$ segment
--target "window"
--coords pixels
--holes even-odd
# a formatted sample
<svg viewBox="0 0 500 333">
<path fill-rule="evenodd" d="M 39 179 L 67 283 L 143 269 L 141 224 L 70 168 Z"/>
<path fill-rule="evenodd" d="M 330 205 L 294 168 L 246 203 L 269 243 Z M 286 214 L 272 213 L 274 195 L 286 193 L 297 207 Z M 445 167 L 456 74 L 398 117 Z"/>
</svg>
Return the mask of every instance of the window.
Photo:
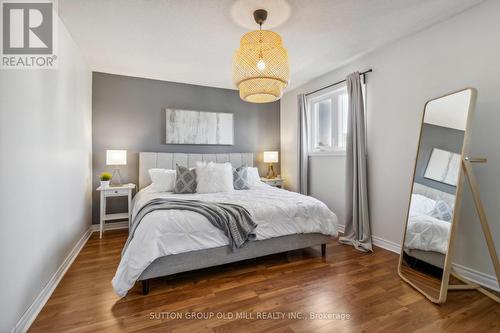
<svg viewBox="0 0 500 333">
<path fill-rule="evenodd" d="M 343 85 L 320 95 L 314 96 L 308 100 L 308 108 L 310 123 L 309 154 L 321 154 L 344 153 L 346 148 L 347 126 L 348 104 L 347 86 Z"/>
</svg>

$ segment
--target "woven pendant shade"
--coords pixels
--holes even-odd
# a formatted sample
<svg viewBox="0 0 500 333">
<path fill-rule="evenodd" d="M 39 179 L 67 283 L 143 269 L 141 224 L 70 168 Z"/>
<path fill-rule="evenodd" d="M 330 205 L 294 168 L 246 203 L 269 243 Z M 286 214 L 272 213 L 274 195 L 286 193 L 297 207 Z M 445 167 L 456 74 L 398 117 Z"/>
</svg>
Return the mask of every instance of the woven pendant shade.
<svg viewBox="0 0 500 333">
<path fill-rule="evenodd" d="M 290 78 L 290 74 L 287 50 L 283 47 L 281 37 L 277 33 L 266 30 L 258 30 L 247 33 L 241 38 L 240 47 L 235 53 L 233 63 L 233 79 L 240 92 L 240 98 L 248 102 L 257 103 L 266 103 L 275 101 L 281 98 L 284 89 L 288 84 Z"/>
</svg>

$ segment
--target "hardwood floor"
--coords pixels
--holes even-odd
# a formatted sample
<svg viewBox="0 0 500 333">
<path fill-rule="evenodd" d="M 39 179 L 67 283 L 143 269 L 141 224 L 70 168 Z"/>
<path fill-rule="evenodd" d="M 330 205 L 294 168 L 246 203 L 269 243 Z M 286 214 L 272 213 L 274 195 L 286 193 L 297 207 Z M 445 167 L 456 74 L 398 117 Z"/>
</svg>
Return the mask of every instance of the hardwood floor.
<svg viewBox="0 0 500 333">
<path fill-rule="evenodd" d="M 173 277 L 152 280 L 150 294 L 143 297 L 138 283 L 125 298 L 119 299 L 114 293 L 110 283 L 120 259 L 120 253 L 127 236 L 127 231 L 107 231 L 101 241 L 97 233 L 93 234 L 31 327 L 30 332 L 282 332 L 500 332 L 500 305 L 475 291 L 450 292 L 447 303 L 440 306 L 432 304 L 397 276 L 398 255 L 376 247 L 373 254 L 362 253 L 333 241 L 328 245 L 326 258 L 321 257 L 320 248 L 300 250 L 177 275 Z M 348 315 L 349 318 L 310 319 L 310 312 L 325 316 Z M 203 319 L 188 319 L 187 315 L 214 317 Z M 274 314 L 276 318 L 261 318 Z M 237 314 L 247 318 L 235 318 Z M 183 318 L 171 319 L 175 315 Z"/>
</svg>

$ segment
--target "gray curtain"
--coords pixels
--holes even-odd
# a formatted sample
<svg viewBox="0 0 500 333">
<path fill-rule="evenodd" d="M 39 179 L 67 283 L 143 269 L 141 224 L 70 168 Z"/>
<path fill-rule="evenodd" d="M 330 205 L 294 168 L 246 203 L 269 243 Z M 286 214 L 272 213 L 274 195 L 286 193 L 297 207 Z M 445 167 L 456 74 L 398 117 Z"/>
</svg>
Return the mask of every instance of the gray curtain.
<svg viewBox="0 0 500 333">
<path fill-rule="evenodd" d="M 307 111 L 307 107 L 306 98 L 304 94 L 299 94 L 298 97 L 299 123 L 298 130 L 299 128 L 298 138 L 299 136 L 298 159 L 298 169 L 299 191 L 301 194 L 308 195 L 308 132 Z"/>
<path fill-rule="evenodd" d="M 344 236 L 339 239 L 341 243 L 353 245 L 357 249 L 361 251 L 372 251 L 371 232 L 369 217 L 367 180 L 366 145 L 366 138 L 365 115 L 361 82 L 360 75 L 358 71 L 347 76 L 346 81 L 349 100 L 349 106 L 347 130 L 346 161 L 346 216 Z"/>
</svg>

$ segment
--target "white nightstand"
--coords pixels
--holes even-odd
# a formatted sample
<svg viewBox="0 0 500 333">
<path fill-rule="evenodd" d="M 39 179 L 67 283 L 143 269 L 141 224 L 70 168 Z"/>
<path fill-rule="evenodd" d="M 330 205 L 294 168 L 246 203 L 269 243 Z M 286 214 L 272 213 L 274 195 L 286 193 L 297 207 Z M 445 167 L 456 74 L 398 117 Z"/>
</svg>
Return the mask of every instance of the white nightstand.
<svg viewBox="0 0 500 333">
<path fill-rule="evenodd" d="M 100 238 L 102 238 L 103 228 L 105 222 L 107 221 L 121 219 L 128 219 L 129 227 L 130 230 L 131 216 L 131 209 L 132 211 L 131 203 L 133 190 L 136 188 L 136 184 L 124 184 L 120 186 L 109 186 L 105 187 L 99 186 L 96 191 L 100 191 Z M 106 198 L 111 197 L 122 197 L 124 196 L 128 197 L 128 211 L 124 213 L 106 214 Z"/>
<path fill-rule="evenodd" d="M 282 178 L 275 178 L 271 179 L 265 178 L 261 178 L 261 181 L 271 186 L 281 188 L 283 187 L 284 179 Z"/>
</svg>

